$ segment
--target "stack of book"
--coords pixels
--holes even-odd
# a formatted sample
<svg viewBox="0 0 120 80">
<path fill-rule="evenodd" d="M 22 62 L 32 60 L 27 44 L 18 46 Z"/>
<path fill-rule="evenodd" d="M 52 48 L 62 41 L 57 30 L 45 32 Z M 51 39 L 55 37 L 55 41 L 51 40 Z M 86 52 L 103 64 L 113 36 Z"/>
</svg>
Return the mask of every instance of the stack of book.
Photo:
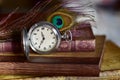
<svg viewBox="0 0 120 80">
<path fill-rule="evenodd" d="M 28 62 L 24 55 L 24 53 L 22 50 L 21 41 L 19 40 L 15 40 L 1 41 L 0 44 L 0 74 L 15 74 L 29 75 L 48 76 L 99 76 L 100 71 L 100 67 L 103 53 L 105 38 L 105 36 L 94 36 L 93 31 L 92 33 L 91 25 L 87 23 L 81 23 L 73 28 L 71 31 L 73 35 L 73 41 L 69 43 L 69 42 L 62 40 L 62 41 L 57 51 L 49 54 L 41 55 L 36 55 L 34 52 L 30 53 L 30 58 L 36 60 L 42 61 L 38 63 Z"/>
</svg>

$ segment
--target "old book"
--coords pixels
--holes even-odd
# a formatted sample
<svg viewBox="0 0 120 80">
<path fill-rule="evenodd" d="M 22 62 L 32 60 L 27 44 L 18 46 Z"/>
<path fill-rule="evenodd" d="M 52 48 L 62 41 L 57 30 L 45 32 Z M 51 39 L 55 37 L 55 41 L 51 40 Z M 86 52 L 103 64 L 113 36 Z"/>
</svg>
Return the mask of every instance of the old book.
<svg viewBox="0 0 120 80">
<path fill-rule="evenodd" d="M 84 52 L 90 51 L 94 51 L 95 49 L 95 41 L 97 40 L 93 39 L 83 40 L 76 39 L 76 40 L 70 42 L 68 41 L 62 41 L 60 45 L 57 50 L 57 51 L 64 52 L 72 52 L 70 51 L 75 52 L 79 51 L 83 52 L 86 51 Z M 20 41 L 15 41 L 9 40 L 11 41 L 1 41 L 0 44 L 0 52 L 17 52 L 15 53 L 20 52 L 22 51 L 22 46 Z"/>
<path fill-rule="evenodd" d="M 71 30 L 73 37 L 73 41 L 72 42 L 68 41 L 65 41 L 63 40 L 60 45 L 57 51 L 59 51 L 64 52 L 62 51 L 67 52 L 69 51 L 70 53 L 71 51 L 75 52 L 82 51 L 80 52 L 85 51 L 94 51 L 95 49 L 95 45 L 96 41 L 95 37 L 91 28 L 91 25 L 88 23 L 82 23 L 80 24 L 76 26 L 75 25 L 73 29 L 71 29 Z"/>
<path fill-rule="evenodd" d="M 74 63 L 72 62 L 77 63 L 94 63 L 92 64 L 97 63 L 99 62 L 99 58 L 101 54 L 103 49 L 103 45 L 99 45 L 104 43 L 104 40 L 101 40 L 105 38 L 101 36 L 96 36 L 96 49 L 95 51 L 85 52 L 55 52 L 48 54 L 42 55 L 38 55 L 40 56 L 36 55 L 33 51 L 31 55 L 30 53 L 31 58 L 37 58 L 41 60 L 41 62 L 47 63 L 49 62 L 60 63 L 64 62 L 65 63 Z M 16 46 L 12 46 L 14 51 L 12 52 L 1 52 L 0 55 L 0 61 L 25 61 L 24 52 L 23 54 L 22 49 L 20 49 L 20 44 L 17 44 Z M 17 45 L 18 49 L 14 48 L 16 47 Z M 20 50 L 18 50 L 19 48 Z"/>
<path fill-rule="evenodd" d="M 78 39 L 77 41 L 77 39 L 71 42 L 67 41 L 62 41 L 60 45 L 57 50 L 57 51 L 64 52 L 72 52 L 70 51 L 75 52 L 79 52 L 77 51 L 83 52 L 94 51 L 95 49 L 95 42 L 96 40 L 95 39 L 81 40 Z M 23 51 L 22 50 L 22 46 L 20 41 L 17 41 L 17 42 L 10 40 L 12 41 L 1 41 L 0 44 L 0 52 L 5 52 L 3 53 L 7 52 L 11 52 L 15 53 Z"/>
<path fill-rule="evenodd" d="M 60 45 L 57 50 L 57 51 L 62 52 L 82 52 L 95 51 L 95 41 L 97 40 L 93 39 L 85 39 L 87 40 L 75 39 L 77 40 L 69 41 L 62 41 Z"/>
<path fill-rule="evenodd" d="M 99 59 L 103 50 L 104 45 L 101 45 L 105 43 L 104 42 L 105 37 L 103 36 L 97 36 L 96 39 L 96 47 L 95 51 L 85 52 L 54 52 L 50 54 L 38 55 L 34 53 L 32 53 L 30 54 L 30 58 L 33 59 L 33 61 L 39 60 L 40 62 L 49 63 L 47 62 L 58 63 L 64 63 L 62 62 L 67 63 L 94 63 L 92 64 L 100 62 L 99 61 Z M 37 60 L 34 60 L 35 58 Z"/>
<path fill-rule="evenodd" d="M 9 55 L 9 53 L 5 53 L 8 55 L 1 55 L 0 60 L 2 56 L 3 57 L 5 61 L 5 59 L 9 58 L 9 61 L 4 62 L 0 62 L 0 74 L 6 74 L 27 75 L 44 76 L 99 76 L 100 68 L 103 52 L 104 45 L 105 39 L 105 37 L 103 36 L 96 37 L 97 41 L 96 40 L 97 44 L 96 51 L 94 52 L 87 52 L 71 53 L 73 52 L 65 53 L 55 53 L 48 55 L 39 55 L 39 56 L 35 54 L 30 54 L 31 58 L 38 58 L 42 61 L 38 63 L 34 63 L 26 61 L 23 57 L 22 59 L 23 56 L 19 54 L 20 55 Z M 10 57 L 15 57 L 22 61 L 17 61 L 17 59 L 13 61 L 11 61 Z"/>
<path fill-rule="evenodd" d="M 73 39 L 78 38 L 82 40 L 83 40 L 86 39 L 84 40 L 89 39 L 95 39 L 95 36 L 94 35 L 91 27 L 92 27 L 90 23 L 83 23 L 85 22 L 81 23 L 75 26 L 71 29 L 71 31 L 73 35 Z"/>
<path fill-rule="evenodd" d="M 0 62 L 0 74 L 5 75 L 9 75 L 7 74 L 14 75 L 25 75 L 40 76 L 99 76 L 99 65 L 97 64 L 63 64 L 65 63 L 61 64 L 54 64 L 36 63 L 20 62 Z"/>
</svg>

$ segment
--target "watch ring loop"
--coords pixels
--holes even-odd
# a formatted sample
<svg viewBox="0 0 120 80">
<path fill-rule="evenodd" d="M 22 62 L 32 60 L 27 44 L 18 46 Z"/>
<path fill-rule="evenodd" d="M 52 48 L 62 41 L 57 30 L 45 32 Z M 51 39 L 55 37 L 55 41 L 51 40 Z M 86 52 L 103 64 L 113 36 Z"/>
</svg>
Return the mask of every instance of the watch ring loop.
<svg viewBox="0 0 120 80">
<path fill-rule="evenodd" d="M 72 32 L 69 30 L 67 30 L 62 37 L 64 39 L 67 41 L 72 41 Z"/>
</svg>

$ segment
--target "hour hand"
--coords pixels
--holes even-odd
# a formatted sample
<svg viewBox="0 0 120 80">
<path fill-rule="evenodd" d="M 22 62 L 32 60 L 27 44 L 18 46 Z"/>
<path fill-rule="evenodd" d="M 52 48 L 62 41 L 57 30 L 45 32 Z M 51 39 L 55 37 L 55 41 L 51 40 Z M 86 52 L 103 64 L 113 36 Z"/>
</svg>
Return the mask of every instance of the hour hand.
<svg viewBox="0 0 120 80">
<path fill-rule="evenodd" d="M 40 47 L 41 46 L 44 40 L 43 39 L 40 43 Z"/>
</svg>

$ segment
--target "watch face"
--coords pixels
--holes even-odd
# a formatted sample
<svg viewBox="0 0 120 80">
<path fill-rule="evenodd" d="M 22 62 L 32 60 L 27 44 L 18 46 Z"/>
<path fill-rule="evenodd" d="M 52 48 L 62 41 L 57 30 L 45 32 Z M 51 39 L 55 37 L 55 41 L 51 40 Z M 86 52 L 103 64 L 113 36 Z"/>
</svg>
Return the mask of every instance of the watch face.
<svg viewBox="0 0 120 80">
<path fill-rule="evenodd" d="M 38 53 L 47 52 L 48 52 L 55 49 L 56 48 L 57 48 L 60 43 L 60 39 L 61 41 L 59 30 L 58 32 L 57 28 L 56 28 L 50 23 L 46 22 L 42 22 L 37 24 L 36 24 L 33 26 L 32 27 L 29 32 L 29 35 L 30 45 L 33 50 Z"/>
</svg>

